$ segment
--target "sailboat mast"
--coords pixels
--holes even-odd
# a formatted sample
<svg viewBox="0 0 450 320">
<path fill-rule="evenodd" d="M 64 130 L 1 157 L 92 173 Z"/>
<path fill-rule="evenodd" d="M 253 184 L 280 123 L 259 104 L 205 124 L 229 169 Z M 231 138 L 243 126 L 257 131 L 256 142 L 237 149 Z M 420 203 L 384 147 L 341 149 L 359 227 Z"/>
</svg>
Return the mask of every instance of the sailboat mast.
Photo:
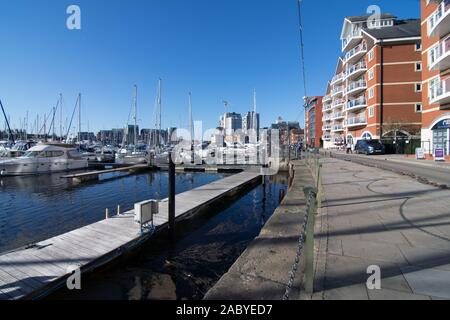
<svg viewBox="0 0 450 320">
<path fill-rule="evenodd" d="M 10 141 L 14 144 L 15 143 L 13 134 L 11 129 L 10 124 L 7 117 L 2 103 L 0 99 L 0 104 L 6 123 L 6 124 L 8 128 L 9 134 L 9 139 L 7 140 L 12 140 Z"/>
<path fill-rule="evenodd" d="M 158 114 L 159 118 L 158 129 L 159 129 L 158 136 L 158 145 L 162 144 L 161 143 L 160 139 L 162 126 L 162 81 L 163 80 L 159 79 L 158 90 Z"/>
<path fill-rule="evenodd" d="M 136 152 L 137 138 L 137 98 L 138 92 L 137 85 L 134 85 L 135 92 L 134 101 L 134 138 L 134 152 Z"/>
<path fill-rule="evenodd" d="M 62 119 L 63 115 L 62 98 L 62 93 L 60 93 L 60 105 L 59 103 L 60 107 L 60 142 L 62 142 L 63 136 L 63 132 Z"/>
<path fill-rule="evenodd" d="M 79 100 L 78 98 L 79 103 L 78 114 L 78 141 L 81 146 L 81 92 L 79 95 Z"/>
</svg>

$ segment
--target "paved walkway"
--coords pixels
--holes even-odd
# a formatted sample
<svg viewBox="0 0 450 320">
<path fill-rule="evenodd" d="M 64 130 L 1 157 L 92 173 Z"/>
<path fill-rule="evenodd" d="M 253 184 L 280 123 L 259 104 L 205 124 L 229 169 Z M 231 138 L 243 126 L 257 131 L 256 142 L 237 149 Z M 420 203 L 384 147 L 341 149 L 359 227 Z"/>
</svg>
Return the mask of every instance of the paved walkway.
<svg viewBox="0 0 450 320">
<path fill-rule="evenodd" d="M 316 270 L 316 293 L 312 298 L 317 299 L 450 299 L 450 191 L 423 184 L 409 177 L 396 174 L 392 172 L 336 159 L 323 159 L 323 177 L 324 189 L 326 200 L 317 221 L 316 232 L 316 245 L 319 249 Z M 368 278 L 367 267 L 374 265 L 381 267 L 381 290 L 368 290 L 366 284 Z"/>
</svg>

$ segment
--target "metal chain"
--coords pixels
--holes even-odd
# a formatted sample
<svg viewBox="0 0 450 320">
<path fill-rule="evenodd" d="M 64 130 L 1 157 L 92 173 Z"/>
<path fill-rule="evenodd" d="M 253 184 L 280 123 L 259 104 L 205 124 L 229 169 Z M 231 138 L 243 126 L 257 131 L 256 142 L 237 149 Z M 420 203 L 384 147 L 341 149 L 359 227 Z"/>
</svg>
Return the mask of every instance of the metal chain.
<svg viewBox="0 0 450 320">
<path fill-rule="evenodd" d="M 301 233 L 299 238 L 298 243 L 297 253 L 293 264 L 290 272 L 289 273 L 289 280 L 286 286 L 285 293 L 283 297 L 283 301 L 289 300 L 289 297 L 292 290 L 300 261 L 300 259 L 303 253 L 303 248 L 306 236 L 306 229 L 308 221 L 309 212 L 311 209 L 311 203 L 315 197 L 315 193 L 311 191 L 308 195 L 307 202 L 307 206 L 306 204 L 307 210 L 301 228 Z"/>
</svg>

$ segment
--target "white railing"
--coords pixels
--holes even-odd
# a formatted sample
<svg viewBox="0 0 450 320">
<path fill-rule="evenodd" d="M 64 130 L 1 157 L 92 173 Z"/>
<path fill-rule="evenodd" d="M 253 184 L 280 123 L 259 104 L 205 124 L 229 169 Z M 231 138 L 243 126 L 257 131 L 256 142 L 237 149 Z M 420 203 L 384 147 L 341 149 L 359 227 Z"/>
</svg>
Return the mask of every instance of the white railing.
<svg viewBox="0 0 450 320">
<path fill-rule="evenodd" d="M 345 49 L 349 43 L 350 43 L 352 39 L 362 37 L 362 29 L 360 28 L 356 28 L 358 29 L 353 30 L 349 36 L 347 38 L 343 39 L 342 44 L 342 49 Z"/>
<path fill-rule="evenodd" d="M 351 126 L 366 125 L 367 123 L 367 119 L 365 115 L 364 116 L 360 116 L 348 118 L 349 119 L 345 120 L 345 126 L 347 127 Z"/>
<path fill-rule="evenodd" d="M 327 101 L 331 100 L 331 95 L 325 95 L 323 99 L 323 101 Z"/>
<path fill-rule="evenodd" d="M 322 111 L 325 112 L 331 110 L 332 108 L 331 104 L 329 105 L 327 105 L 323 106 Z"/>
<path fill-rule="evenodd" d="M 437 63 L 441 61 L 444 57 L 449 55 L 450 53 L 450 36 L 448 36 L 445 40 L 441 41 L 429 51 L 428 55 L 429 61 L 429 68 L 430 70 L 434 68 Z"/>
<path fill-rule="evenodd" d="M 331 121 L 331 115 L 325 115 L 327 116 L 323 116 L 322 120 L 323 122 L 330 121 Z"/>
<path fill-rule="evenodd" d="M 438 6 L 434 13 L 429 17 L 428 22 L 428 34 L 431 35 L 436 28 L 442 21 L 444 17 L 450 10 L 450 0 L 443 0 Z"/>
<path fill-rule="evenodd" d="M 345 115 L 341 112 L 337 112 L 333 114 L 331 118 L 333 119 L 337 119 L 345 117 L 343 116 Z"/>
<path fill-rule="evenodd" d="M 329 135 L 324 135 L 323 138 L 324 141 L 330 141 L 332 137 Z"/>
<path fill-rule="evenodd" d="M 332 96 L 337 94 L 343 91 L 343 86 L 338 86 L 334 88 L 333 88 L 331 92 L 331 94 Z"/>
<path fill-rule="evenodd" d="M 333 84 L 343 79 L 344 75 L 345 74 L 341 73 L 336 75 L 332 78 L 331 83 Z"/>
<path fill-rule="evenodd" d="M 339 106 L 344 104 L 345 103 L 344 99 L 335 99 L 332 104 L 332 107 L 333 109 Z"/>
<path fill-rule="evenodd" d="M 435 103 L 439 102 L 439 100 L 445 96 L 449 96 L 450 94 L 450 77 L 445 80 L 440 80 L 432 82 L 429 89 L 429 99 L 430 103 Z"/>
<path fill-rule="evenodd" d="M 367 84 L 365 80 L 361 80 L 353 82 L 352 82 L 347 86 L 346 90 L 346 94 L 347 94 L 353 91 L 358 89 L 362 89 L 367 87 Z"/>
<path fill-rule="evenodd" d="M 346 70 L 345 75 L 346 78 L 355 73 L 362 70 L 367 70 L 367 66 L 365 62 L 360 62 L 354 65 L 353 65 Z"/>
<path fill-rule="evenodd" d="M 361 98 L 350 100 L 348 101 L 345 107 L 345 110 L 350 110 L 355 108 L 364 107 L 362 106 L 367 106 L 367 102 L 365 97 L 359 97 Z"/>
<path fill-rule="evenodd" d="M 367 46 L 365 43 L 361 43 L 361 44 L 357 46 L 348 52 L 346 53 L 345 58 L 345 62 L 346 62 L 356 55 L 360 53 L 363 53 L 367 52 Z"/>
<path fill-rule="evenodd" d="M 331 126 L 327 125 L 322 127 L 323 131 L 330 131 L 331 130 Z"/>
<path fill-rule="evenodd" d="M 336 125 L 332 127 L 332 131 L 336 132 L 338 131 L 342 131 L 344 130 L 343 125 Z"/>
</svg>

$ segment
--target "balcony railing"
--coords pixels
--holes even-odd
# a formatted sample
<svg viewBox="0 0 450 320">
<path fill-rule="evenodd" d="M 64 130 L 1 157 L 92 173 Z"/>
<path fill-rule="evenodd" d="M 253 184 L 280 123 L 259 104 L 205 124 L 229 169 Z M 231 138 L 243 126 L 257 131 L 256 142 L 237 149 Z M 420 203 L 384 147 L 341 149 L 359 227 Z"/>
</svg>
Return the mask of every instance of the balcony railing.
<svg viewBox="0 0 450 320">
<path fill-rule="evenodd" d="M 362 116 L 352 117 L 345 120 L 345 126 L 348 127 L 352 127 L 366 125 L 367 123 L 367 119 L 365 115 Z"/>
<path fill-rule="evenodd" d="M 361 54 L 366 53 L 367 51 L 367 46 L 365 43 L 361 43 L 361 44 L 357 46 L 348 52 L 346 54 L 344 59 L 345 63 L 346 63 L 355 56 Z"/>
<path fill-rule="evenodd" d="M 343 92 L 343 88 L 344 90 L 343 86 L 338 86 L 334 88 L 331 91 L 331 95 L 333 96 Z"/>
<path fill-rule="evenodd" d="M 332 108 L 331 104 L 323 106 L 322 111 L 325 112 L 330 111 Z"/>
<path fill-rule="evenodd" d="M 331 121 L 331 115 L 326 115 L 324 116 L 323 116 L 322 120 L 323 122 L 330 121 Z"/>
<path fill-rule="evenodd" d="M 323 99 L 324 102 L 332 100 L 331 99 L 331 95 L 325 95 Z"/>
<path fill-rule="evenodd" d="M 344 130 L 344 129 L 343 125 L 336 125 L 332 127 L 332 131 L 335 132 L 345 131 Z"/>
<path fill-rule="evenodd" d="M 321 138 L 325 141 L 331 141 L 332 138 L 331 135 L 325 135 Z"/>
<path fill-rule="evenodd" d="M 348 68 L 345 72 L 345 78 L 347 78 L 356 73 L 360 71 L 365 71 L 367 70 L 367 66 L 365 62 L 360 62 Z"/>
<path fill-rule="evenodd" d="M 429 70 L 444 70 L 450 68 L 450 35 L 444 40 L 440 41 L 437 45 L 430 50 L 428 54 L 429 62 Z"/>
<path fill-rule="evenodd" d="M 347 111 L 354 110 L 366 107 L 367 105 L 367 101 L 365 97 L 359 97 L 361 98 L 350 100 L 348 101 L 345 107 L 346 112 Z"/>
<path fill-rule="evenodd" d="M 340 112 L 335 112 L 337 113 L 332 114 L 331 119 L 333 120 L 340 119 L 344 118 L 344 113 Z"/>
<path fill-rule="evenodd" d="M 441 104 L 446 104 L 450 103 L 450 76 L 448 79 L 442 80 L 439 79 L 431 82 L 430 84 L 429 93 L 429 98 L 430 104 L 438 103 Z"/>
<path fill-rule="evenodd" d="M 344 73 L 341 73 L 336 75 L 332 78 L 331 83 L 332 84 L 334 84 L 340 81 L 344 78 Z"/>
<path fill-rule="evenodd" d="M 354 91 L 360 90 L 361 89 L 365 89 L 367 88 L 367 84 L 365 80 L 360 80 L 358 81 L 352 82 L 347 86 L 346 90 L 346 94 L 348 94 Z"/>
<path fill-rule="evenodd" d="M 327 125 L 326 125 L 322 127 L 323 131 L 330 131 L 331 130 L 331 126 Z"/>
<path fill-rule="evenodd" d="M 434 36 L 439 36 L 444 35 L 449 32 L 450 27 L 447 22 L 450 12 L 450 0 L 443 0 L 438 6 L 434 13 L 429 17 L 428 22 L 428 31 L 429 35 Z M 438 30 L 442 26 L 440 25 L 444 26 L 442 30 Z"/>
<path fill-rule="evenodd" d="M 347 47 L 352 41 L 352 40 L 361 38 L 362 36 L 362 29 L 360 28 L 356 28 L 356 29 L 352 31 L 350 35 L 346 38 L 342 40 L 342 48 L 344 52 Z"/>
</svg>

